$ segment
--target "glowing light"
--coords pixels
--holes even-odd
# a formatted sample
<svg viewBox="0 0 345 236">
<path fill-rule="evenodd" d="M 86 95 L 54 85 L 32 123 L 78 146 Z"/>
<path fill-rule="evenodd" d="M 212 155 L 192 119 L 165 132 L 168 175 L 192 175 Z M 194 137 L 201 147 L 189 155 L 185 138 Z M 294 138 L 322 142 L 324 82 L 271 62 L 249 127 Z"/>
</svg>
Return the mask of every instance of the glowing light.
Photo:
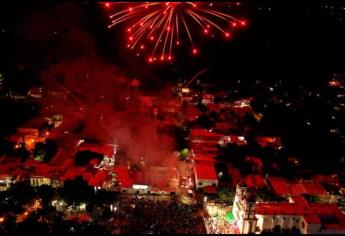
<svg viewBox="0 0 345 236">
<path fill-rule="evenodd" d="M 192 50 L 192 54 L 195 55 L 196 55 L 200 52 L 199 51 L 197 48 L 193 48 Z"/>
<path fill-rule="evenodd" d="M 238 25 L 245 26 L 247 23 L 243 19 L 242 21 L 231 15 L 227 12 L 230 8 L 227 7 L 229 3 L 215 2 L 133 2 L 130 4 L 123 2 L 113 2 L 117 10 L 110 16 L 111 22 L 109 28 L 113 27 L 119 24 L 123 24 L 127 25 L 126 31 L 131 33 L 129 40 L 131 43 L 131 48 L 138 54 L 137 50 L 142 50 L 141 45 L 146 45 L 147 41 L 152 42 L 145 47 L 145 55 L 146 59 L 149 53 L 153 61 L 155 57 L 160 59 L 161 55 L 165 55 L 164 60 L 169 62 L 168 55 L 172 54 L 177 46 L 183 42 L 186 44 L 195 45 L 197 38 L 196 34 L 207 35 L 211 33 L 210 29 L 212 28 L 212 38 L 221 36 L 225 34 L 227 39 L 231 36 L 227 32 L 231 26 L 235 27 Z M 197 54 L 199 50 L 193 50 L 193 55 Z"/>
<path fill-rule="evenodd" d="M 110 3 L 106 2 L 105 5 L 105 7 L 108 7 L 106 8 L 110 7 Z"/>
</svg>

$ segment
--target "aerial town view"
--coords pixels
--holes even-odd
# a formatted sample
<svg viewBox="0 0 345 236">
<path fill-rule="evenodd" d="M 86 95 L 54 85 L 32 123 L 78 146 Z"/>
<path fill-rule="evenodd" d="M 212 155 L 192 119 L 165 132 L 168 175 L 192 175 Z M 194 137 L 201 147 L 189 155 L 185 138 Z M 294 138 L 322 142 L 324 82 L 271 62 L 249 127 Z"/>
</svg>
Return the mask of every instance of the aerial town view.
<svg viewBox="0 0 345 236">
<path fill-rule="evenodd" d="M 0 1 L 0 235 L 100 235 L 123 234 L 345 234 L 345 0 L 286 1 L 265 0 L 216 2 L 125 2 L 88 0 L 72 1 Z"/>
</svg>

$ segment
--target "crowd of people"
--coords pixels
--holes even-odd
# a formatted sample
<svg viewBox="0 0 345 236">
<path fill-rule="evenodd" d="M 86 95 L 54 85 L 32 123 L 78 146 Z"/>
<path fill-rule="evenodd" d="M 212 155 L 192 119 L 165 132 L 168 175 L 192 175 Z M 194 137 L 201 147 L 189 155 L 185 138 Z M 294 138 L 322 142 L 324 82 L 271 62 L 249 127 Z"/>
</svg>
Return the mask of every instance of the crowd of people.
<svg viewBox="0 0 345 236">
<path fill-rule="evenodd" d="M 165 201 L 150 199 L 145 199 L 126 199 L 121 202 L 116 213 L 116 219 L 121 229 L 121 233 L 128 234 L 162 234 L 166 233 L 177 234 L 197 234 L 205 233 L 204 223 L 202 217 L 198 212 L 197 207 L 180 203 L 172 200 Z"/>
<path fill-rule="evenodd" d="M 209 218 L 205 220 L 207 225 L 209 235 L 210 234 L 238 234 L 239 232 L 237 226 L 232 223 L 227 222 L 225 219 L 213 219 Z"/>
<path fill-rule="evenodd" d="M 205 219 L 205 221 L 208 233 L 213 234 L 235 234 L 239 233 L 239 231 L 237 227 L 233 221 L 229 221 L 226 217 L 227 211 L 228 213 L 231 209 L 230 207 L 223 204 L 211 204 L 205 209 L 208 211 L 208 215 Z"/>
</svg>

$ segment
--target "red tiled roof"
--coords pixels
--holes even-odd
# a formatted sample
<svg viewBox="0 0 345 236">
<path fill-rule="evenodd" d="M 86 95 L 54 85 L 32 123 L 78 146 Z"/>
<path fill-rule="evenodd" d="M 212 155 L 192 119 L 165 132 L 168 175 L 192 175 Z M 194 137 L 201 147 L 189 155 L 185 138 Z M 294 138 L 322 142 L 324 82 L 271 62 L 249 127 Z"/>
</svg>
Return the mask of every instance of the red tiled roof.
<svg viewBox="0 0 345 236">
<path fill-rule="evenodd" d="M 208 104 L 207 105 L 208 110 L 218 112 L 220 112 L 220 108 L 218 104 L 210 103 Z"/>
<path fill-rule="evenodd" d="M 215 155 L 206 153 L 198 152 L 197 151 L 194 157 L 194 160 L 197 161 L 202 161 L 215 162 Z"/>
<path fill-rule="evenodd" d="M 336 204 L 318 203 L 309 203 L 301 197 L 294 197 L 295 203 L 258 203 L 256 206 L 256 214 L 265 215 L 296 215 L 303 216 L 304 220 L 309 224 L 322 224 L 323 228 L 331 230 L 345 230 L 345 216 L 337 206 Z M 330 217 L 334 218 L 334 223 L 326 223 L 322 222 L 322 217 Z"/>
<path fill-rule="evenodd" d="M 228 167 L 228 172 L 229 176 L 231 176 L 232 185 L 235 186 L 242 180 L 242 176 L 238 168 L 230 167 Z"/>
<path fill-rule="evenodd" d="M 323 183 L 334 184 L 338 186 L 342 185 L 341 184 L 338 176 L 336 175 L 315 175 L 314 178 L 315 182 L 319 183 Z"/>
<path fill-rule="evenodd" d="M 301 183 L 306 192 L 307 193 L 313 195 L 326 195 L 327 193 L 327 192 L 320 184 L 312 182 L 305 182 Z"/>
<path fill-rule="evenodd" d="M 223 135 L 217 133 L 206 131 L 208 130 L 200 129 L 191 129 L 190 134 L 191 138 L 200 138 L 198 137 L 203 138 L 201 137 L 212 138 L 217 139 L 223 136 Z"/>
<path fill-rule="evenodd" d="M 321 220 L 320 219 L 317 215 L 313 214 L 306 214 L 304 215 L 303 216 L 304 220 L 309 224 L 321 224 Z"/>
<path fill-rule="evenodd" d="M 276 195 L 282 196 L 280 195 L 290 194 L 290 190 L 289 185 L 285 179 L 277 177 L 273 177 L 269 178 L 269 181 Z"/>
<path fill-rule="evenodd" d="M 293 183 L 289 185 L 290 191 L 290 193 L 294 196 L 298 196 L 302 194 L 306 193 L 306 192 L 302 184 L 298 183 Z"/>
<path fill-rule="evenodd" d="M 282 178 L 275 177 L 271 177 L 269 180 L 272 186 L 275 193 L 280 196 L 283 195 L 288 195 L 297 196 L 302 194 L 321 195 L 326 195 L 327 193 L 325 189 L 319 184 L 314 182 L 290 182 Z"/>
<path fill-rule="evenodd" d="M 247 175 L 245 178 L 246 185 L 249 187 L 253 187 L 257 188 L 266 187 L 266 185 L 265 181 L 262 176 L 258 175 Z"/>
<path fill-rule="evenodd" d="M 256 214 L 265 215 L 303 215 L 304 210 L 304 206 L 290 203 L 257 203 L 256 208 Z"/>
<path fill-rule="evenodd" d="M 195 161 L 195 167 L 196 175 L 198 179 L 213 180 L 218 180 L 217 174 L 213 163 L 201 161 Z"/>
<path fill-rule="evenodd" d="M 319 217 L 326 217 L 324 216 L 334 217 L 335 220 L 334 223 L 323 223 L 323 227 L 327 229 L 336 230 L 345 230 L 345 216 L 342 212 L 337 206 L 336 204 L 318 203 L 311 203 L 310 206 Z"/>
<path fill-rule="evenodd" d="M 195 153 L 202 153 L 213 154 L 214 156 L 218 154 L 219 152 L 218 148 L 216 147 L 209 146 L 203 145 L 192 145 L 194 144 L 190 145 L 194 148 L 192 148 L 194 152 Z"/>
</svg>

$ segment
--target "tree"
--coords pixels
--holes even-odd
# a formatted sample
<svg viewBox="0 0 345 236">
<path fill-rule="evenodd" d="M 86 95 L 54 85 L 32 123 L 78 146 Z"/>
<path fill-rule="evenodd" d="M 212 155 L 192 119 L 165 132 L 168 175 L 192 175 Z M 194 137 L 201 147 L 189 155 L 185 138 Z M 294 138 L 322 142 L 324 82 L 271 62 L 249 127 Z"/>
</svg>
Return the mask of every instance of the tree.
<svg viewBox="0 0 345 236">
<path fill-rule="evenodd" d="M 30 152 L 24 147 L 26 146 L 21 146 L 20 149 L 19 147 L 15 153 L 15 156 L 16 154 L 19 158 L 20 156 L 21 162 L 25 162 L 30 156 Z"/>
<path fill-rule="evenodd" d="M 45 144 L 42 142 L 38 142 L 38 144 L 37 142 L 33 151 L 33 154 L 36 160 L 43 161 L 43 159 L 44 159 L 46 155 L 46 151 Z"/>
<path fill-rule="evenodd" d="M 235 191 L 234 189 L 230 189 L 225 187 L 218 190 L 218 196 L 220 201 L 232 203 L 234 200 L 235 195 Z"/>
<path fill-rule="evenodd" d="M 273 233 L 276 234 L 280 234 L 282 230 L 280 225 L 275 225 L 273 229 Z"/>
<path fill-rule="evenodd" d="M 257 193 L 257 197 L 263 201 L 271 201 L 275 200 L 274 194 L 268 189 L 266 188 L 260 188 L 262 189 L 258 189 L 256 193 Z"/>
<path fill-rule="evenodd" d="M 214 124 L 211 120 L 209 116 L 205 114 L 200 115 L 196 120 L 196 123 L 200 125 L 201 127 L 206 129 L 210 129 Z"/>
<path fill-rule="evenodd" d="M 13 148 L 13 143 L 7 140 L 1 138 L 0 141 L 0 155 L 2 154 L 9 153 Z"/>
<path fill-rule="evenodd" d="M 94 191 L 92 187 L 87 184 L 88 183 L 83 180 L 82 176 L 78 176 L 73 180 L 67 180 L 64 185 L 60 190 L 60 195 L 64 201 L 68 203 L 69 204 L 73 204 L 87 203 L 91 201 L 93 199 L 94 195 Z"/>
<path fill-rule="evenodd" d="M 49 162 L 56 154 L 58 151 L 58 145 L 55 140 L 51 139 L 46 139 L 45 144 L 45 149 L 46 155 L 44 159 L 45 162 Z"/>
<path fill-rule="evenodd" d="M 185 160 L 189 154 L 189 152 L 188 148 L 185 148 L 181 150 L 180 155 L 180 160 Z"/>
<path fill-rule="evenodd" d="M 19 182 L 17 183 L 12 185 L 9 191 L 10 191 L 10 196 L 12 196 L 20 205 L 24 205 L 28 203 L 35 197 L 35 193 L 34 189 L 30 184 L 29 182 Z"/>
<path fill-rule="evenodd" d="M 83 166 L 90 162 L 90 160 L 95 159 L 103 160 L 103 155 L 98 153 L 97 153 L 87 150 L 84 151 L 81 151 L 77 152 L 75 160 L 75 164 L 78 166 Z"/>
<path fill-rule="evenodd" d="M 53 198 L 55 194 L 55 189 L 50 186 L 46 185 L 42 185 L 38 187 L 37 186 L 37 191 L 38 195 L 42 200 L 42 205 L 46 207 L 50 205 L 50 203 Z"/>
<path fill-rule="evenodd" d="M 44 143 L 42 142 L 38 142 L 35 146 L 33 153 L 33 156 L 34 154 L 36 160 L 45 161 L 43 162 L 48 162 L 54 157 L 58 150 L 57 142 L 51 139 L 47 139 Z"/>
</svg>

